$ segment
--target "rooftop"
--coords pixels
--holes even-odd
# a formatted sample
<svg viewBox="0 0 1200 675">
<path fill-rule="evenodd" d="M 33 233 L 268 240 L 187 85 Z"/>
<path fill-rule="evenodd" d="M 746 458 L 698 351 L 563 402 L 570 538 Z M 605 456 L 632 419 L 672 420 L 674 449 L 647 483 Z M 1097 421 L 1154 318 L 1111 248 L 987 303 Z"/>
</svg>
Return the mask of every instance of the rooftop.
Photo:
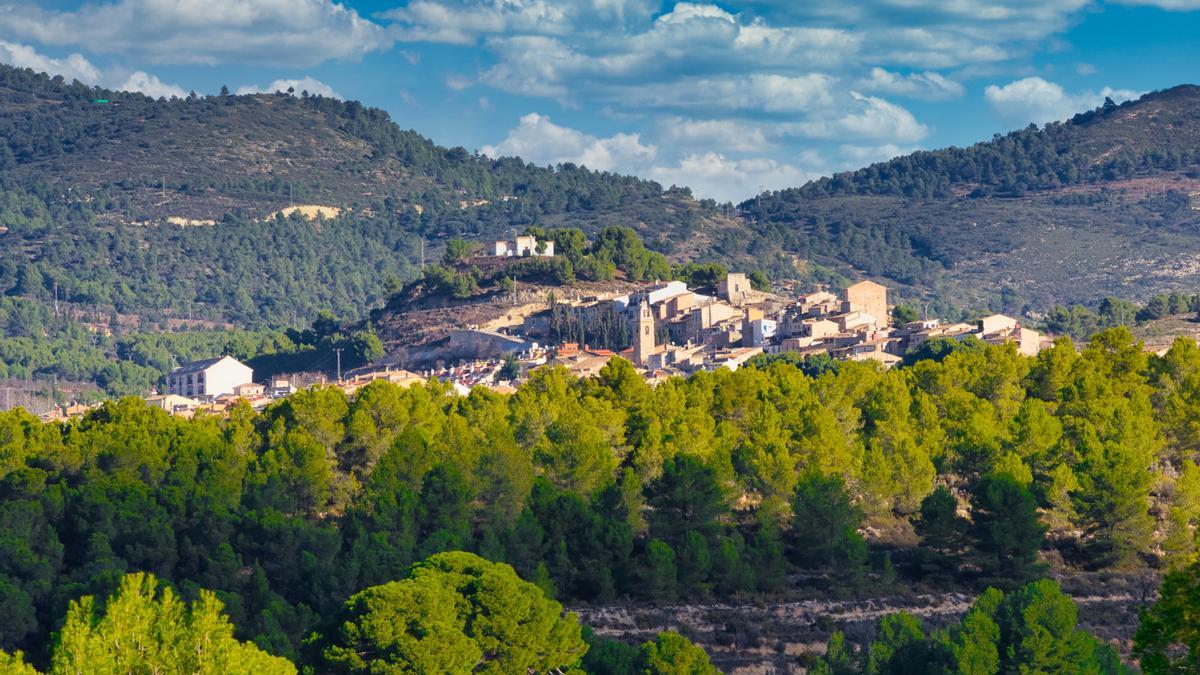
<svg viewBox="0 0 1200 675">
<path fill-rule="evenodd" d="M 185 364 L 173 370 L 171 374 L 186 374 L 200 372 L 205 370 L 218 363 L 226 358 L 232 358 L 227 356 L 219 357 L 196 361 Z"/>
</svg>

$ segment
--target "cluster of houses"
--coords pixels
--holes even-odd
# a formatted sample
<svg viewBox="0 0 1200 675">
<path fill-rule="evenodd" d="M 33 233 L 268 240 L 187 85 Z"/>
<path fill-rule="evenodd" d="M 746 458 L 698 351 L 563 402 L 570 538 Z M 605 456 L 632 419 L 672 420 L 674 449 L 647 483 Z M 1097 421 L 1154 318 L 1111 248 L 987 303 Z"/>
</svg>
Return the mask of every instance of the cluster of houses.
<svg viewBox="0 0 1200 675">
<path fill-rule="evenodd" d="M 920 320 L 893 327 L 887 288 L 872 281 L 860 281 L 838 293 L 815 291 L 791 301 L 753 290 L 745 274 L 729 274 L 708 294 L 692 291 L 681 280 L 649 284 L 637 293 L 594 296 L 567 303 L 566 311 L 582 323 L 600 315 L 623 317 L 628 325 L 631 346 L 619 352 L 569 341 L 551 350 L 540 346 L 551 339 L 549 312 L 532 315 L 506 333 L 490 330 L 462 330 L 452 337 L 451 344 L 470 348 L 460 353 L 473 359 L 459 368 L 470 372 L 508 353 L 519 355 L 525 370 L 547 362 L 563 365 L 579 377 L 596 374 L 610 358 L 620 356 L 632 362 L 650 380 L 720 368 L 735 369 L 758 354 L 791 352 L 800 356 L 825 355 L 837 360 L 875 360 L 890 368 L 902 360 L 904 354 L 931 339 L 942 338 L 960 341 L 973 337 L 990 344 L 1014 343 L 1022 354 L 1035 355 L 1046 341 L 1038 332 L 1023 326 L 1019 320 L 996 313 L 973 323 L 943 323 L 936 319 Z"/>
<path fill-rule="evenodd" d="M 236 401 L 245 400 L 257 409 L 263 408 L 272 400 L 289 394 L 294 390 L 288 380 L 276 380 L 267 385 L 254 382 L 252 368 L 229 356 L 223 356 L 188 363 L 176 368 L 166 376 L 164 391 L 145 396 L 146 402 L 173 414 L 190 416 L 202 410 L 218 413 L 223 412 Z"/>
<path fill-rule="evenodd" d="M 837 360 L 876 360 L 888 368 L 900 362 L 906 353 L 933 339 L 965 340 L 973 337 L 990 344 L 1014 343 L 1021 354 L 1035 355 L 1048 340 L 1016 319 L 996 313 L 972 323 L 942 323 L 934 318 L 893 326 L 886 287 L 871 281 L 859 281 L 836 294 L 822 289 L 791 300 L 754 290 L 744 274 L 730 273 L 707 293 L 696 292 L 680 281 L 652 283 L 633 293 L 613 293 L 571 301 L 558 309 L 583 323 L 596 316 L 615 317 L 627 324 L 629 348 L 619 351 L 567 341 L 550 348 L 552 315 L 549 310 L 529 316 L 506 331 L 467 328 L 456 331 L 447 339 L 451 350 L 462 356 L 453 364 L 442 363 L 418 373 L 389 366 L 352 370 L 343 381 L 329 383 L 322 376 L 274 378 L 265 384 L 254 382 L 252 368 L 226 355 L 179 366 L 166 377 L 164 391 L 145 397 L 148 403 L 176 415 L 191 416 L 203 411 L 219 415 L 241 400 L 258 410 L 300 388 L 317 383 L 337 386 L 351 396 L 368 383 L 382 379 L 404 386 L 438 379 L 464 396 L 477 386 L 509 393 L 532 369 L 545 364 L 558 364 L 580 377 L 595 376 L 613 357 L 628 359 L 652 383 L 673 376 L 723 368 L 736 369 L 759 354 L 793 353 L 802 356 L 826 355 Z M 531 237 L 517 237 L 504 254 L 497 243 L 497 255 L 552 255 L 552 241 L 539 243 Z M 48 412 L 51 420 L 86 413 L 86 406 Z"/>
<path fill-rule="evenodd" d="M 1037 331 L 1024 327 L 1018 319 L 998 314 L 990 315 L 972 323 L 943 324 L 938 319 L 916 320 L 897 327 L 890 325 L 891 307 L 888 303 L 886 287 L 870 281 L 862 281 L 848 287 L 840 295 L 819 291 L 802 296 L 777 317 L 771 328 L 774 338 L 764 343 L 766 350 L 774 353 L 795 352 L 802 356 L 824 354 L 838 360 L 856 360 L 873 359 L 890 366 L 899 362 L 905 354 L 931 339 L 942 338 L 960 341 L 973 337 L 990 344 L 1015 343 L 1020 354 L 1035 355 L 1043 347 L 1044 339 Z"/>
</svg>

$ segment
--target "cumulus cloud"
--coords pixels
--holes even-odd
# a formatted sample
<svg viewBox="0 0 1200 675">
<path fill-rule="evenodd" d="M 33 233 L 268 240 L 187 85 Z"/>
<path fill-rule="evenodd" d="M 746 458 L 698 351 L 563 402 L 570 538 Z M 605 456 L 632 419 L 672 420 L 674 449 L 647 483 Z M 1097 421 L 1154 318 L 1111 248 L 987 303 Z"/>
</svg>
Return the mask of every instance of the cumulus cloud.
<svg viewBox="0 0 1200 675">
<path fill-rule="evenodd" d="M 662 157 L 658 145 L 644 142 L 636 133 L 617 133 L 603 138 L 553 123 L 548 116 L 531 113 L 522 117 L 518 125 L 501 142 L 481 148 L 480 152 L 491 157 L 516 156 L 538 164 L 574 163 L 596 170 L 610 170 L 639 175 L 664 183 L 690 187 L 697 197 L 731 201 L 743 200 L 763 189 L 778 189 L 798 185 L 828 173 L 827 167 L 818 152 L 810 150 L 783 161 L 766 157 L 738 157 L 731 153 L 751 147 L 735 141 L 720 143 L 720 147 L 730 149 L 730 153 L 713 150 L 687 152 L 667 159 Z M 661 139 L 685 146 L 691 143 L 703 143 L 706 137 L 718 142 L 723 135 L 759 134 L 754 143 L 766 143 L 766 133 L 750 124 L 674 118 L 674 123 L 660 125 L 657 130 Z"/>
<path fill-rule="evenodd" d="M 805 70 L 859 68 L 873 61 L 927 70 L 952 68 L 1006 60 L 1068 26 L 1071 16 L 1094 0 L 947 2 L 940 0 L 866 0 L 858 4 L 834 0 L 779 3 L 775 0 L 748 1 L 746 11 L 736 13 L 716 3 L 680 2 L 655 18 L 661 3 L 645 0 L 416 0 L 383 14 L 393 37 L 403 40 L 485 45 L 499 57 L 497 74 L 504 73 L 503 82 L 537 82 L 539 91 L 555 91 L 559 97 L 575 68 L 558 68 L 554 57 L 569 53 L 588 62 L 587 75 L 655 78 L 692 71 L 728 72 L 780 70 L 792 75 Z M 543 52 L 542 59 L 522 58 L 533 43 L 510 42 L 519 37 L 551 38 L 556 49 Z M 945 96 L 954 92 L 954 85 L 919 75 L 912 85 Z M 1179 3 L 1200 0 L 1146 0 Z"/>
<path fill-rule="evenodd" d="M 873 67 L 868 78 L 861 79 L 857 86 L 864 90 L 928 100 L 945 100 L 963 96 L 964 90 L 962 85 L 936 72 L 928 71 L 911 73 L 904 75 L 888 71 L 879 67 Z"/>
<path fill-rule="evenodd" d="M 650 169 L 648 176 L 665 185 L 689 186 L 698 198 L 711 198 L 721 201 L 740 201 L 765 190 L 774 190 L 797 186 L 823 175 L 823 170 L 812 168 L 804 168 L 766 158 L 738 159 L 728 158 L 721 153 L 708 152 L 687 155 L 676 164 L 668 166 L 656 166 Z"/>
<path fill-rule="evenodd" d="M 277 79 L 264 87 L 259 87 L 255 85 L 245 85 L 238 88 L 236 93 L 240 95 L 247 94 L 256 94 L 280 92 L 286 92 L 290 87 L 297 96 L 306 90 L 310 94 L 339 99 L 344 98 L 329 85 L 310 76 L 306 76 L 299 79 Z"/>
<path fill-rule="evenodd" d="M 851 138 L 888 140 L 899 143 L 913 143 L 924 139 L 929 133 L 928 128 L 916 120 L 912 113 L 903 107 L 880 98 L 851 92 L 847 112 L 830 118 L 797 123 L 792 126 L 801 134 L 815 138 L 838 139 Z"/>
<path fill-rule="evenodd" d="M 495 145 L 484 146 L 479 152 L 492 157 L 518 156 L 527 161 L 543 165 L 569 162 L 595 170 L 619 170 L 627 172 L 653 159 L 657 153 L 656 146 L 643 144 L 636 133 L 618 133 L 605 139 L 552 123 L 549 117 L 534 112 L 520 118 L 518 126 L 510 131 L 504 140 Z"/>
<path fill-rule="evenodd" d="M 732 25 L 736 23 L 735 16 L 717 5 L 680 2 L 673 7 L 671 12 L 662 15 L 656 21 L 661 24 L 683 24 L 694 19 L 716 19 Z"/>
<path fill-rule="evenodd" d="M 929 42 L 938 53 L 953 51 L 967 58 L 994 60 L 1008 56 L 1003 50 L 986 52 L 993 42 L 968 35 L 863 28 L 850 20 L 804 17 L 789 22 L 785 8 L 735 10 L 713 2 L 679 2 L 664 8 L 654 0 L 413 0 L 381 15 L 396 39 L 478 46 L 490 53 L 494 60 L 476 78 L 450 77 L 445 82 L 454 89 L 476 84 L 520 96 L 549 98 L 572 109 L 592 105 L 618 114 L 671 115 L 655 125 L 660 141 L 695 152 L 754 152 L 773 147 L 773 139 L 802 136 L 878 146 L 881 141 L 910 145 L 929 133 L 905 108 L 882 98 L 889 95 L 940 101 L 962 95 L 962 86 L 929 66 L 903 73 L 865 71 L 870 51 L 902 51 Z M 851 85 L 874 96 L 851 95 Z"/>
<path fill-rule="evenodd" d="M 511 130 L 503 141 L 480 149 L 481 153 L 492 157 L 515 156 L 540 164 L 574 163 L 596 170 L 611 170 L 639 175 L 664 183 L 690 187 L 697 197 L 736 201 L 747 198 L 761 189 L 778 189 L 802 184 L 825 173 L 818 154 L 811 152 L 795 157 L 798 163 L 782 162 L 769 158 L 740 158 L 714 151 L 685 153 L 680 159 L 661 161 L 657 145 L 644 143 L 637 133 L 621 133 L 600 137 L 555 124 L 545 115 L 531 113 L 522 117 L 517 127 Z M 746 126 L 738 127 L 722 123 L 677 119 L 675 140 L 685 135 L 699 136 L 746 130 Z"/>
<path fill-rule="evenodd" d="M 1096 0 L 1049 0 L 1033 2 L 1026 0 L 861 0 L 852 3 L 841 0 L 808 0 L 804 2 L 780 3 L 776 0 L 748 0 L 751 6 L 767 9 L 782 20 L 797 22 L 813 21 L 856 26 L 878 38 L 881 47 L 888 29 L 922 29 L 933 41 L 923 46 L 913 45 L 928 56 L 940 53 L 947 57 L 970 55 L 967 43 L 959 38 L 968 38 L 980 44 L 1000 44 L 1020 41 L 1033 42 L 1065 29 L 1075 13 L 1092 4 Z"/>
<path fill-rule="evenodd" d="M 49 10 L 30 3 L 0 3 L 0 30 L 16 38 L 53 46 L 85 46 L 91 52 L 139 55 L 155 62 L 214 64 L 224 62 L 312 65 L 329 59 L 352 58 L 390 46 L 391 42 L 383 27 L 359 16 L 356 11 L 332 0 L 115 0 L 85 4 L 74 10 Z"/>
<path fill-rule="evenodd" d="M 700 120 L 671 116 L 657 121 L 657 135 L 660 141 L 676 147 L 692 147 L 719 148 L 726 151 L 749 152 L 758 152 L 768 149 L 772 144 L 768 137 L 770 126 L 740 120 L 724 119 L 710 119 Z"/>
<path fill-rule="evenodd" d="M 1118 102 L 1137 97 L 1139 92 L 1127 90 L 1116 90 L 1106 87 L 1098 92 L 1090 91 L 1072 94 L 1067 92 L 1058 84 L 1035 76 L 1014 81 L 1002 86 L 990 85 L 985 90 L 985 98 L 994 112 L 1000 119 L 1013 124 L 1042 123 L 1066 119 L 1077 113 L 1097 107 L 1108 97 Z"/>
<path fill-rule="evenodd" d="M 840 28 L 769 25 L 759 19 L 744 19 L 712 4 L 678 3 L 670 11 L 650 20 L 659 3 L 632 1 L 586 2 L 575 0 L 417 0 L 381 16 L 394 21 L 390 33 L 398 39 L 448 43 L 464 45 L 480 43 L 498 57 L 491 80 L 515 88 L 517 83 L 536 84 L 533 94 L 555 96 L 570 83 L 587 84 L 577 76 L 644 80 L 677 74 L 680 69 L 794 68 L 801 62 L 808 68 L 838 65 L 855 55 L 864 37 Z"/>
<path fill-rule="evenodd" d="M 834 78 L 820 74 L 809 74 L 795 77 L 771 74 L 753 74 L 748 76 L 736 76 L 681 78 L 673 82 L 632 87 L 621 87 L 614 90 L 622 100 L 638 105 L 659 108 L 691 108 L 760 111 L 772 113 L 793 113 L 820 110 L 835 104 Z"/>
<path fill-rule="evenodd" d="M 61 76 L 68 81 L 75 80 L 92 85 L 99 83 L 101 76 L 100 70 L 79 53 L 75 53 L 60 59 L 49 57 L 38 52 L 31 46 L 0 40 L 0 61 L 14 66 Z"/>
<path fill-rule="evenodd" d="M 603 0 L 595 2 L 575 0 L 412 0 L 405 5 L 382 13 L 381 18 L 392 21 L 390 34 L 401 41 L 419 41 L 462 45 L 474 43 L 485 36 L 512 33 L 544 35 L 563 35 L 588 28 L 619 27 L 647 21 L 657 9 L 657 3 L 646 0 Z"/>
<path fill-rule="evenodd" d="M 560 98 L 566 95 L 568 77 L 586 67 L 586 58 L 575 52 L 558 40 L 541 36 L 519 36 L 515 37 L 490 40 L 488 45 L 501 56 L 501 60 L 482 75 L 481 81 L 495 88 L 512 93 L 553 98 Z"/>
<path fill-rule="evenodd" d="M 162 82 L 158 77 L 142 71 L 136 71 L 130 75 L 118 89 L 138 92 L 154 98 L 186 97 L 189 93 L 177 85 Z"/>
</svg>

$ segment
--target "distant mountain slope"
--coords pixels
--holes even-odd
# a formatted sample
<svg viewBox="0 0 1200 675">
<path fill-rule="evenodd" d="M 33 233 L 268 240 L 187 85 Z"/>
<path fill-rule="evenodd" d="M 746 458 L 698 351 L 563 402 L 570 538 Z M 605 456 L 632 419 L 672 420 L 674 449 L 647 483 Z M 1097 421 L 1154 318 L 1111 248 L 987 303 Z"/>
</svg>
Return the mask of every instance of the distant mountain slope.
<svg viewBox="0 0 1200 675">
<path fill-rule="evenodd" d="M 791 189 L 763 194 L 739 206 L 751 230 L 795 254 L 842 269 L 890 279 L 915 294 L 945 302 L 990 306 L 1015 311 L 1027 305 L 1038 309 L 1057 302 L 1094 300 L 1109 293 L 1132 298 L 1167 290 L 1194 289 L 1200 281 L 1200 89 L 1189 85 L 1150 94 L 1118 106 L 1110 103 L 1065 122 L 1023 129 L 970 147 L 916 153 Z"/>
<path fill-rule="evenodd" d="M 634 226 L 653 246 L 680 259 L 729 254 L 749 259 L 743 229 L 713 204 L 697 202 L 684 190 L 664 190 L 658 183 L 571 166 L 540 167 L 512 158 L 493 160 L 456 148 L 446 149 L 393 123 L 385 112 L 356 103 L 305 95 L 208 96 L 169 101 L 71 84 L 30 71 L 0 66 L 0 228 L 0 292 L 51 300 L 53 296 L 95 312 L 116 311 L 150 317 L 177 316 L 251 322 L 305 320 L 326 307 L 347 316 L 363 316 L 391 282 L 411 278 L 423 252 L 431 259 L 440 254 L 439 241 L 451 236 L 495 238 L 532 225 L 573 225 L 592 231 L 611 224 Z M 292 204 L 334 207 L 341 214 L 330 223 L 271 217 Z M 784 264 L 758 256 L 755 265 Z"/>
<path fill-rule="evenodd" d="M 493 159 L 438 145 L 395 124 L 385 112 L 354 103 L 307 95 L 209 96 L 167 101 L 73 84 L 24 70 L 0 66 L 0 293 L 59 302 L 96 320 L 115 312 L 157 322 L 173 317 L 251 324 L 306 324 L 321 308 L 359 319 L 401 282 L 414 278 L 421 258 L 436 259 L 446 237 L 489 239 L 532 227 L 575 226 L 591 234 L 608 225 L 633 226 L 649 246 L 676 260 L 718 260 L 735 269 L 764 269 L 777 279 L 832 280 L 866 275 L 891 282 L 901 298 L 947 311 L 962 307 L 1023 310 L 1114 294 L 1132 298 L 1200 285 L 1200 88 L 1186 85 L 1078 115 L 1071 121 L 1017 131 L 967 148 L 921 152 L 749 200 L 733 210 L 650 181 L 568 165 L 541 168 L 514 158 Z M 274 216 L 291 205 L 329 207 L 330 221 Z"/>
</svg>

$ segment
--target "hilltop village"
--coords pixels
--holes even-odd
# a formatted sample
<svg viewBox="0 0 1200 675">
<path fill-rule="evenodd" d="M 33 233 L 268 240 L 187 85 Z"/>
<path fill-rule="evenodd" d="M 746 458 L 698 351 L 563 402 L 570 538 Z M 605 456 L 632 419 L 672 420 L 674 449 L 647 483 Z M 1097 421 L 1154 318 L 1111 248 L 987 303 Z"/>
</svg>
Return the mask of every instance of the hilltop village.
<svg viewBox="0 0 1200 675">
<path fill-rule="evenodd" d="M 441 365 L 424 372 L 429 376 L 467 388 L 481 385 L 505 388 L 530 369 L 549 363 L 561 365 L 577 376 L 595 375 L 614 356 L 628 360 L 650 381 L 724 367 L 734 370 L 759 354 L 793 353 L 798 357 L 825 355 L 835 360 L 876 360 L 888 368 L 899 363 L 907 352 L 936 337 L 962 341 L 972 336 L 990 344 L 1015 343 L 1022 354 L 1035 355 L 1047 340 L 1038 332 L 1022 325 L 1018 319 L 995 313 L 973 323 L 945 324 L 936 319 L 918 320 L 893 327 L 887 287 L 869 280 L 858 281 L 837 293 L 818 289 L 791 299 L 754 289 L 745 273 L 729 273 L 710 288 L 692 288 L 678 280 L 648 283 L 635 292 L 610 293 L 559 303 L 505 327 L 465 328 L 452 334 Z M 629 346 L 619 351 L 589 344 L 586 327 L 575 340 L 554 340 L 565 332 L 554 324 L 582 327 L 600 325 L 604 317 L 613 317 L 628 330 Z M 495 244 L 497 255 L 553 255 L 553 249 L 532 240 Z"/>
<path fill-rule="evenodd" d="M 465 326 L 451 332 L 432 362 L 418 368 L 389 356 L 335 378 L 306 373 L 257 381 L 249 367 L 226 355 L 182 365 L 166 376 L 164 387 L 147 395 L 144 400 L 171 413 L 190 416 L 202 411 L 221 415 L 240 400 L 258 409 L 313 383 L 337 386 L 350 395 L 372 380 L 385 379 L 405 386 L 437 379 L 464 395 L 476 386 L 509 393 L 534 369 L 548 364 L 561 366 L 580 378 L 595 375 L 613 358 L 625 358 L 652 384 L 671 377 L 724 368 L 735 370 L 758 355 L 790 354 L 798 358 L 823 356 L 834 360 L 873 360 L 889 368 L 899 363 L 907 353 L 935 337 L 959 341 L 974 337 L 988 344 L 1014 343 L 1022 354 L 1035 355 L 1049 340 L 1014 318 L 994 313 L 973 323 L 945 323 L 933 318 L 895 325 L 886 287 L 866 279 L 835 292 L 819 289 L 789 297 L 754 289 L 746 273 L 729 273 L 710 286 L 693 288 L 678 280 L 633 284 L 634 290 L 616 291 L 562 301 L 549 297 L 540 310 L 526 314 L 517 313 L 489 328 Z M 522 235 L 510 241 L 498 241 L 478 258 L 533 258 L 554 256 L 554 243 Z M 83 414 L 89 408 L 79 405 L 53 409 L 42 417 L 56 419 Z M 612 349 L 614 342 L 628 346 Z"/>
</svg>

